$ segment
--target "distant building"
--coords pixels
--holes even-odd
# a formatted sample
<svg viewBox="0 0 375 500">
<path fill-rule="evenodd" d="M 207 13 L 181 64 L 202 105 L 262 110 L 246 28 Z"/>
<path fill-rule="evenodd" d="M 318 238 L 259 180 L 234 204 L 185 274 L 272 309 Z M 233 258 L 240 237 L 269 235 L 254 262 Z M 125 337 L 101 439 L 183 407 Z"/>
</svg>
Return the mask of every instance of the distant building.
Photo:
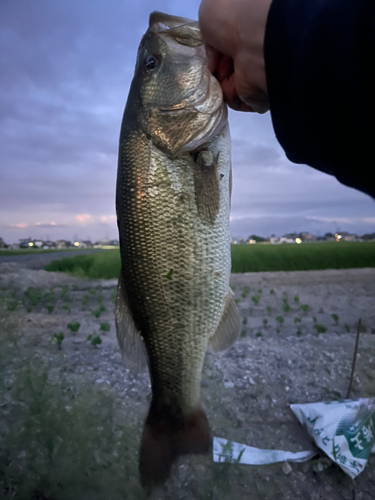
<svg viewBox="0 0 375 500">
<path fill-rule="evenodd" d="M 373 233 L 367 233 L 363 235 L 362 235 L 361 239 L 365 241 L 368 241 L 375 240 L 375 232 Z"/>
<path fill-rule="evenodd" d="M 291 238 L 287 238 L 286 236 L 282 236 L 281 238 L 275 238 L 277 237 L 271 238 L 270 237 L 270 241 L 271 245 L 280 245 L 283 243 L 294 243 L 296 242 L 295 239 Z"/>
<path fill-rule="evenodd" d="M 247 242 L 253 241 L 258 242 L 263 242 L 267 241 L 266 239 L 260 236 L 253 234 L 247 238 Z"/>
<path fill-rule="evenodd" d="M 120 245 L 118 240 L 111 240 L 107 238 L 103 238 L 103 239 L 97 241 L 94 245 L 94 247 L 98 248 L 103 247 L 112 247 Z"/>
<path fill-rule="evenodd" d="M 336 239 L 334 234 L 330 232 L 326 233 L 325 234 L 323 238 L 325 241 L 335 241 L 335 239 Z"/>
<path fill-rule="evenodd" d="M 20 239 L 19 247 L 20 249 L 25 248 L 32 248 L 34 245 L 33 240 L 30 238 L 26 238 L 24 239 Z"/>
<path fill-rule="evenodd" d="M 100 240 L 98 240 L 98 241 L 94 243 L 94 247 L 99 247 L 108 246 L 110 241 L 108 238 L 104 238 Z"/>
<path fill-rule="evenodd" d="M 284 234 L 282 238 L 285 238 L 289 240 L 293 240 L 293 241 L 298 237 L 300 237 L 300 235 L 295 232 L 291 233 Z"/>
<path fill-rule="evenodd" d="M 89 240 L 85 240 L 81 242 L 87 247 L 85 248 L 92 248 L 93 246 L 92 242 Z"/>
<path fill-rule="evenodd" d="M 297 236 L 304 242 L 309 242 L 316 241 L 318 237 L 308 232 L 302 232 Z"/>
<path fill-rule="evenodd" d="M 56 246 L 55 242 L 54 242 L 50 240 L 47 240 L 43 241 L 43 247 L 41 248 L 46 249 L 55 248 Z"/>
<path fill-rule="evenodd" d="M 349 241 L 347 242 L 356 241 L 360 238 L 359 237 L 357 234 L 354 234 L 346 232 L 341 232 L 341 239 L 344 241 Z"/>
<path fill-rule="evenodd" d="M 73 246 L 76 248 L 87 248 L 87 245 L 82 241 L 76 240 L 73 242 Z"/>
<path fill-rule="evenodd" d="M 72 243 L 70 241 L 64 240 L 58 240 L 55 242 L 56 248 L 60 249 L 64 248 L 68 248 L 72 246 Z"/>
<path fill-rule="evenodd" d="M 336 241 L 348 241 L 346 242 L 358 241 L 360 240 L 359 236 L 357 234 L 353 234 L 343 231 L 345 232 L 336 232 L 334 236 Z"/>
<path fill-rule="evenodd" d="M 295 239 L 288 237 L 284 236 L 280 238 L 272 237 L 270 239 L 270 243 L 273 244 L 277 244 L 292 243 L 296 243 Z"/>
<path fill-rule="evenodd" d="M 296 243 L 294 238 L 281 237 L 279 241 L 280 244 L 287 243 Z"/>
</svg>

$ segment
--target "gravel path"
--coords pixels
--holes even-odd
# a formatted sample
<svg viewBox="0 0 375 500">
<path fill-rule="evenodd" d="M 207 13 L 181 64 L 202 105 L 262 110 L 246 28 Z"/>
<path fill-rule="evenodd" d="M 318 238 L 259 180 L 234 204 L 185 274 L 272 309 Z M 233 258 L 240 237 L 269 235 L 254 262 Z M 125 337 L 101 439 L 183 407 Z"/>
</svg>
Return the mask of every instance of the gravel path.
<svg viewBox="0 0 375 500">
<path fill-rule="evenodd" d="M 345 396 L 349 380 L 357 321 L 360 316 L 365 330 L 361 333 L 357 365 L 351 397 L 375 397 L 375 269 L 338 270 L 280 273 L 251 273 L 232 276 L 231 284 L 244 322 L 241 337 L 229 350 L 219 355 L 207 354 L 202 380 L 202 400 L 214 435 L 261 448 L 300 451 L 314 448 L 310 438 L 289 409 L 290 403 L 305 403 L 339 399 Z M 54 311 L 47 313 L 48 304 L 44 299 L 28 313 L 20 301 L 13 313 L 26 337 L 37 339 L 35 349 L 52 360 L 62 354 L 49 341 L 53 333 L 64 332 L 63 350 L 64 376 L 71 375 L 97 387 L 107 387 L 124 406 L 129 416 L 139 423 L 135 433 L 139 434 L 149 405 L 150 387 L 148 374 L 134 374 L 125 367 L 117 348 L 113 311 L 116 280 L 83 280 L 56 273 L 21 268 L 14 263 L 0 264 L 0 286 L 2 290 L 2 306 L 4 311 L 12 298 L 21 300 L 27 287 L 42 287 L 45 292 L 54 290 Z M 373 500 L 375 488 L 375 456 L 372 455 L 365 469 L 354 482 L 335 465 L 319 472 L 316 461 L 291 465 L 291 473 L 285 474 L 281 464 L 237 467 L 235 475 L 228 475 L 228 497 L 224 491 L 215 491 L 206 481 L 226 472 L 208 456 L 184 457 L 165 487 L 151 498 L 159 499 L 244 498 L 271 500 L 353 500 Z M 93 332 L 100 333 L 103 343 L 95 350 L 86 339 Z M 66 328 L 67 322 L 80 322 L 80 330 L 75 335 Z M 100 332 L 100 325 L 103 321 L 109 325 L 110 332 Z M 105 308 L 98 319 L 93 314 L 102 304 Z"/>
</svg>

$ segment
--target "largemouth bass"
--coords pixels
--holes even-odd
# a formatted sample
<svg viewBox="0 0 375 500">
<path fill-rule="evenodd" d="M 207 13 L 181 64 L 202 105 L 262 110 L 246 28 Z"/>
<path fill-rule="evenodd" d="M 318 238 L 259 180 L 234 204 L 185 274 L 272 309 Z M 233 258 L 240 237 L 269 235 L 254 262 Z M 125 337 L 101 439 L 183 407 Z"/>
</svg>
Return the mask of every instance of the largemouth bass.
<svg viewBox="0 0 375 500">
<path fill-rule="evenodd" d="M 231 179 L 230 139 L 226 108 L 219 83 L 210 73 L 198 23 L 190 20 L 155 12 L 150 15 L 149 26 L 139 46 L 135 72 L 124 113 L 120 136 L 116 204 L 122 265 L 117 294 L 116 313 L 117 336 L 120 348 L 125 358 L 139 365 L 148 365 L 152 390 L 152 399 L 143 434 L 140 450 L 140 472 L 142 485 L 152 485 L 163 482 L 169 475 L 171 466 L 179 454 L 204 453 L 210 449 L 210 431 L 206 416 L 200 405 L 200 382 L 205 353 L 209 344 L 214 352 L 228 347 L 239 334 L 239 319 L 229 286 L 231 268 L 229 222 Z"/>
</svg>

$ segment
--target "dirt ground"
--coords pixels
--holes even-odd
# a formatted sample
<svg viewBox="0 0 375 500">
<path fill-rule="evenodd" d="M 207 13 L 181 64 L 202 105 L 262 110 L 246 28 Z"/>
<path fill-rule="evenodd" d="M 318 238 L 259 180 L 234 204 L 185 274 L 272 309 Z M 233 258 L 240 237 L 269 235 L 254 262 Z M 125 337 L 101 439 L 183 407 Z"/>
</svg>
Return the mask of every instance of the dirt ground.
<svg viewBox="0 0 375 500">
<path fill-rule="evenodd" d="M 363 320 L 356 369 L 351 397 L 375 397 L 375 269 L 355 269 L 299 272 L 255 273 L 232 275 L 231 282 L 243 321 L 241 336 L 229 350 L 219 355 L 207 354 L 202 380 L 202 401 L 210 422 L 214 436 L 225 438 L 259 448 L 295 451 L 314 449 L 314 445 L 289 408 L 289 404 L 336 400 L 345 397 L 349 381 L 358 319 Z M 45 352 L 51 360 L 63 357 L 66 371 L 96 386 L 103 386 L 112 391 L 139 425 L 139 434 L 148 408 L 150 387 L 147 374 L 133 374 L 124 365 L 117 348 L 113 311 L 116 280 L 83 280 L 62 274 L 30 269 L 9 262 L 0 264 L 0 285 L 3 306 L 10 301 L 20 299 L 29 287 L 43 287 L 43 294 L 54 291 L 54 310 L 49 313 L 43 300 L 29 311 L 19 302 L 9 314 L 14 315 L 22 332 L 29 337 L 37 339 L 35 349 Z M 319 472 L 316 459 L 302 464 L 291 464 L 292 472 L 285 473 L 281 464 L 262 466 L 240 466 L 212 464 L 212 456 L 183 457 L 175 468 L 173 476 L 164 487 L 153 493 L 152 498 L 194 499 L 219 498 L 338 500 L 343 499 L 371 500 L 375 498 L 375 457 L 373 453 L 365 469 L 354 482 L 334 464 Z M 65 337 L 60 351 L 50 340 L 52 335 L 63 331 Z M 95 349 L 87 340 L 87 335 L 100 334 L 103 343 Z M 77 333 L 70 332 L 66 325 L 77 321 L 81 325 Z M 228 477 L 225 487 L 216 488 L 212 486 L 221 477 Z M 108 332 L 99 331 L 102 322 L 111 326 Z M 105 306 L 98 319 L 91 313 Z"/>
</svg>

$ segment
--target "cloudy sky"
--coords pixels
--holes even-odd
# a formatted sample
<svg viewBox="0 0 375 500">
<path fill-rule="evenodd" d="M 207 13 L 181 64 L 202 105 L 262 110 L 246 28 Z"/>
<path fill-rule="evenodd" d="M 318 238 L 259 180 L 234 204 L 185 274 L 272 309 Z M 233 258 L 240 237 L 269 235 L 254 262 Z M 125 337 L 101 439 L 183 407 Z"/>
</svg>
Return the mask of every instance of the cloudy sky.
<svg viewBox="0 0 375 500">
<path fill-rule="evenodd" d="M 0 0 L 0 235 L 8 244 L 25 237 L 98 239 L 102 237 L 117 238 L 114 207 L 118 138 L 121 120 L 133 72 L 138 44 L 147 27 L 149 12 L 156 10 L 197 19 L 199 0 L 144 0 L 140 2 L 124 0 Z M 275 138 L 269 114 L 263 116 L 230 112 L 233 149 L 234 189 L 232 199 L 231 228 L 233 236 L 256 234 L 267 235 L 306 230 L 318 234 L 337 230 L 363 233 L 375 231 L 375 204 L 368 196 L 342 185 L 334 178 L 305 166 L 290 164 Z"/>
</svg>

